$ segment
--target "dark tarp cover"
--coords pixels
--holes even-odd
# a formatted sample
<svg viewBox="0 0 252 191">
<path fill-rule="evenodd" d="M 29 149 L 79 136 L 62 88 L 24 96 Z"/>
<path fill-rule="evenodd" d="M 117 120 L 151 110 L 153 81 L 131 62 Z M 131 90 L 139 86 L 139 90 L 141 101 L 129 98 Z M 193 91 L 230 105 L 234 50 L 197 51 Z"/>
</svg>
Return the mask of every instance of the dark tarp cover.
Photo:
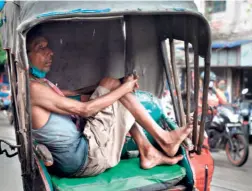
<svg viewBox="0 0 252 191">
<path fill-rule="evenodd" d="M 10 48 L 12 53 L 17 56 L 14 58 L 24 67 L 29 67 L 24 44 L 27 31 L 39 23 L 44 23 L 51 20 L 68 19 L 72 20 L 79 17 L 106 16 L 112 16 L 133 15 L 131 16 L 144 15 L 146 17 L 142 23 L 146 29 L 145 23 L 153 25 L 149 27 L 152 31 L 152 36 L 155 36 L 155 20 L 149 22 L 148 15 L 162 15 L 160 26 L 165 25 L 162 30 L 168 34 L 172 34 L 174 39 L 182 40 L 185 38 L 184 33 L 184 18 L 188 15 L 192 16 L 192 20 L 200 20 L 199 24 L 200 36 L 198 37 L 199 49 L 199 54 L 204 57 L 207 53 L 209 49 L 210 39 L 209 27 L 206 21 L 198 11 L 193 1 L 168 1 L 99 1 L 8 1 L 5 5 L 2 17 L 7 18 L 0 29 L 3 40 L 3 48 Z M 132 44 L 138 52 L 135 56 L 133 62 L 135 63 L 126 66 L 124 74 L 133 69 L 141 68 L 141 71 L 136 71 L 140 74 L 145 74 L 144 83 L 139 85 L 142 87 L 152 84 L 152 87 L 143 90 L 152 92 L 156 95 L 160 95 L 161 90 L 163 86 L 162 80 L 163 80 L 161 71 L 163 71 L 162 61 L 160 59 L 160 53 L 156 54 L 156 58 L 151 60 L 147 58 L 153 58 L 146 52 L 142 53 L 138 46 L 139 44 Z M 150 37 L 145 39 L 146 41 L 150 39 L 153 41 L 153 45 L 152 50 L 154 50 L 154 45 L 155 41 L 158 42 L 158 37 L 156 34 L 156 38 Z M 93 79 L 94 73 L 86 72 L 82 75 Z M 154 67 L 155 64 L 157 73 L 154 73 L 150 67 Z M 92 81 L 97 81 L 101 78 L 99 76 Z M 103 69 L 98 67 L 96 71 L 103 71 Z M 123 70 L 121 69 L 117 72 L 121 75 Z M 171 20 L 166 14 L 171 15 L 171 18 L 176 20 Z M 140 46 L 144 45 L 142 37 Z M 148 61 L 148 65 L 144 63 L 144 59 Z M 189 42 L 193 39 L 191 33 Z M 89 60 L 82 60 L 83 62 L 87 62 Z M 64 85 L 68 87 L 72 84 Z M 189 32 L 193 30 L 190 27 Z M 109 73 L 102 75 L 111 75 Z M 20 63 L 21 57 L 23 61 Z M 138 60 L 141 59 L 141 64 Z M 175 15 L 182 15 L 182 17 Z M 133 20 L 133 22 L 139 22 L 134 20 Z M 149 75 L 151 73 L 154 75 Z"/>
</svg>

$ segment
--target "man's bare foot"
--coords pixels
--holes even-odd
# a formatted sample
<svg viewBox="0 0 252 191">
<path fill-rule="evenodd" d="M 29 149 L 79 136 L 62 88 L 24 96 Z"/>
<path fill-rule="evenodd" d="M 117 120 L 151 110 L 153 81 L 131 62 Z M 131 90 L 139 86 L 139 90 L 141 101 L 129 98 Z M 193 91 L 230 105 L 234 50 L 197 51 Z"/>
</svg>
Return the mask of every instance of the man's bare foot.
<svg viewBox="0 0 252 191">
<path fill-rule="evenodd" d="M 169 164 L 167 165 L 172 165 L 177 163 L 184 158 L 183 157 L 182 155 L 181 155 L 171 158 L 165 155 L 156 149 L 152 146 L 148 146 L 150 147 L 146 147 L 143 152 L 141 152 L 140 158 L 141 164 L 141 168 L 146 169 L 150 169 L 158 165 Z"/>
<path fill-rule="evenodd" d="M 191 125 L 190 127 L 186 127 L 180 128 L 176 130 L 170 131 L 171 132 L 165 131 L 163 134 L 161 140 L 156 140 L 160 146 L 167 155 L 171 157 L 175 156 L 181 144 L 188 136 L 192 131 L 193 129 Z"/>
</svg>

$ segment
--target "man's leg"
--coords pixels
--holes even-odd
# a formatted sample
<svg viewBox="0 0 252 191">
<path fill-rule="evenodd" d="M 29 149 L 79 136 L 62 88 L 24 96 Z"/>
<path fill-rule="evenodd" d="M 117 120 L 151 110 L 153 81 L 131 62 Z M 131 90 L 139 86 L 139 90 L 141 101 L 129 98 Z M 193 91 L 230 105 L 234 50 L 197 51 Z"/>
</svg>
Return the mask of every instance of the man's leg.
<svg viewBox="0 0 252 191">
<path fill-rule="evenodd" d="M 140 154 L 140 166 L 144 169 L 149 169 L 154 167 L 158 165 L 167 164 L 171 165 L 174 164 L 178 163 L 179 161 L 183 159 L 183 156 L 181 155 L 171 158 L 165 155 L 152 146 L 144 134 L 140 126 L 135 123 L 132 127 L 130 131 L 130 133 L 132 137 L 136 143 L 138 147 Z"/>
<path fill-rule="evenodd" d="M 163 130 L 151 117 L 139 101 L 137 100 L 133 94 L 129 93 L 128 93 L 120 99 L 120 101 L 131 113 L 139 124 L 149 132 L 154 138 L 168 156 L 174 156 L 177 152 L 180 145 L 185 138 L 192 132 L 192 128 L 186 127 L 180 128 L 177 130 L 171 131 L 171 132 Z M 110 90 L 113 90 L 117 88 L 120 84 L 119 80 L 111 78 L 104 78 L 100 83 L 100 85 Z"/>
<path fill-rule="evenodd" d="M 152 118 L 144 107 L 139 102 L 135 97 L 134 95 L 129 93 L 124 96 L 124 97 L 120 99 L 121 103 L 130 111 L 135 118 L 138 123 L 150 133 L 165 152 L 168 156 L 175 156 L 178 150 L 180 145 L 187 136 L 192 132 L 192 128 L 190 127 L 185 127 L 172 131 L 166 131 L 161 128 Z"/>
</svg>

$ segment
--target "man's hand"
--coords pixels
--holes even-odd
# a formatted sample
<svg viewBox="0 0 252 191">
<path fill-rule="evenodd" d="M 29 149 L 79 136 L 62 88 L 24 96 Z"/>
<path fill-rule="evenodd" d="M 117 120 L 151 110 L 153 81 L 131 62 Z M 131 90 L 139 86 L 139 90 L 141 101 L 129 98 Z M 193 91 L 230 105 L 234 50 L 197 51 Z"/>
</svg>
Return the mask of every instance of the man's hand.
<svg viewBox="0 0 252 191">
<path fill-rule="evenodd" d="M 129 75 L 128 77 L 127 75 L 124 79 L 124 83 L 127 87 L 129 91 L 129 92 L 133 92 L 137 89 L 139 88 L 138 82 L 138 78 L 140 77 L 136 76 L 134 78 L 134 75 Z"/>
</svg>

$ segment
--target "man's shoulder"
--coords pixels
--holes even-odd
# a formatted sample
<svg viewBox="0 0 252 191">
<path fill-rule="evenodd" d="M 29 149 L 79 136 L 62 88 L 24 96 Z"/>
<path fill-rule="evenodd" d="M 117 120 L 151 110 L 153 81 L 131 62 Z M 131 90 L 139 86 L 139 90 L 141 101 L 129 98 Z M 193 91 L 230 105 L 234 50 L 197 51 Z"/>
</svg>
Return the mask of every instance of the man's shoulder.
<svg viewBox="0 0 252 191">
<path fill-rule="evenodd" d="M 36 92 L 41 93 L 41 91 L 45 92 L 50 91 L 50 88 L 39 82 L 35 81 L 30 81 L 30 91 L 31 93 L 35 93 L 36 95 Z"/>
<path fill-rule="evenodd" d="M 30 89 L 34 89 L 41 88 L 42 84 L 36 81 L 30 81 Z"/>
</svg>

